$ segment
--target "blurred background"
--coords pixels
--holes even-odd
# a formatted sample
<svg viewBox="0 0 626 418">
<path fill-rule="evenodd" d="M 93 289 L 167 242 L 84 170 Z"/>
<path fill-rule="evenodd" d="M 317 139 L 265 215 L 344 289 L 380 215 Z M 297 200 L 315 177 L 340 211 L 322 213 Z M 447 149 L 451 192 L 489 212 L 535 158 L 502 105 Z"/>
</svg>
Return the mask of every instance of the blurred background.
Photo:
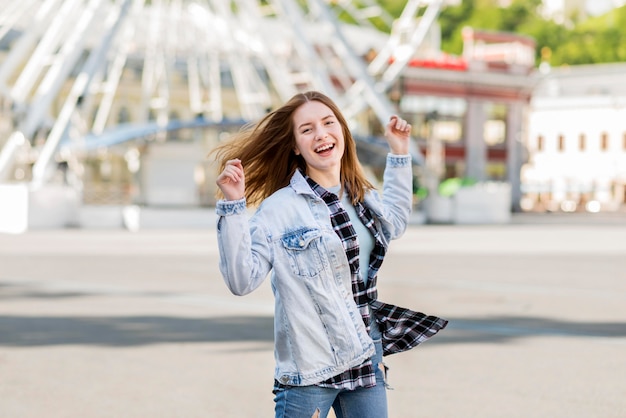
<svg viewBox="0 0 626 418">
<path fill-rule="evenodd" d="M 91 227 L 138 228 L 203 225 L 215 200 L 215 163 L 206 157 L 212 148 L 245 123 L 254 121 L 299 91 L 318 89 L 333 97 L 344 111 L 357 138 L 359 155 L 373 181 L 379 181 L 386 151 L 381 126 L 391 113 L 399 113 L 414 126 L 415 223 L 508 223 L 512 213 L 623 212 L 626 204 L 626 9 L 623 1 L 541 0 L 407 0 L 219 0 L 0 0 L 0 232 L 18 233 L 37 228 Z"/>
<path fill-rule="evenodd" d="M 382 300 L 451 320 L 443 333 L 414 351 L 386 358 L 392 390 L 388 391 L 390 417 L 467 418 L 626 418 L 626 201 L 626 2 L 599 0 L 421 0 L 0 0 L 0 418 L 86 418 L 259 417 L 272 416 L 273 332 L 274 300 L 269 280 L 245 299 L 231 295 L 221 278 L 214 217 L 216 162 L 207 156 L 216 145 L 300 91 L 318 89 L 332 97 L 343 110 L 357 140 L 357 151 L 371 181 L 379 183 L 387 150 L 381 127 L 396 112 L 413 124 L 414 209 L 412 225 L 389 252 L 377 283 Z"/>
</svg>

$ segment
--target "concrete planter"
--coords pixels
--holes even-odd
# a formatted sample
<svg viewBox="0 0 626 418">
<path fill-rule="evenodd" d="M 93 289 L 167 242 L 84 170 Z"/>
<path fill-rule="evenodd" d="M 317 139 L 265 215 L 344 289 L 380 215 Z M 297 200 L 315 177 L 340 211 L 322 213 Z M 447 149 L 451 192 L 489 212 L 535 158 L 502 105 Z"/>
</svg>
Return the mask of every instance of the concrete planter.
<svg viewBox="0 0 626 418">
<path fill-rule="evenodd" d="M 19 183 L 15 184 L 0 184 L 0 233 L 12 233 L 16 234 L 23 233 L 30 229 L 51 229 L 77 226 L 79 200 L 77 192 L 68 186 L 58 185 L 47 185 L 37 186 L 26 183 Z"/>
</svg>

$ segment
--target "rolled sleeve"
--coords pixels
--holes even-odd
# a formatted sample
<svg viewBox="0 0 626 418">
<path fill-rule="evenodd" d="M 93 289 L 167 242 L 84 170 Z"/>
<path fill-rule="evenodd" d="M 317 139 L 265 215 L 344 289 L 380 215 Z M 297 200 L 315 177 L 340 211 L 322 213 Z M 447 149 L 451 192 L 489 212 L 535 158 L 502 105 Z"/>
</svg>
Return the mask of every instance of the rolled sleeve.
<svg viewBox="0 0 626 418">
<path fill-rule="evenodd" d="M 246 212 L 246 200 L 247 199 L 243 198 L 238 200 L 219 200 L 216 204 L 216 214 L 219 216 L 227 216 L 239 214 Z"/>
<path fill-rule="evenodd" d="M 389 153 L 387 156 L 387 167 L 396 168 L 410 166 L 412 158 L 411 155 L 397 155 Z"/>
</svg>

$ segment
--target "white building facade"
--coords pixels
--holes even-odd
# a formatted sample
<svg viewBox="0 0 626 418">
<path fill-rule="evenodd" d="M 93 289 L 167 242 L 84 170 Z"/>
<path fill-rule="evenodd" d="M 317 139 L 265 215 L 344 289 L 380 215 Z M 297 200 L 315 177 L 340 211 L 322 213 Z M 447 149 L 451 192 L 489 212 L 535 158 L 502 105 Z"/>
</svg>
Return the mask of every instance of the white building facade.
<svg viewBox="0 0 626 418">
<path fill-rule="evenodd" d="M 626 63 L 566 67 L 552 70 L 546 73 L 535 90 L 530 104 L 527 141 L 528 160 L 522 169 L 522 209 L 538 211 L 612 211 L 625 210 L 626 201 Z"/>
</svg>

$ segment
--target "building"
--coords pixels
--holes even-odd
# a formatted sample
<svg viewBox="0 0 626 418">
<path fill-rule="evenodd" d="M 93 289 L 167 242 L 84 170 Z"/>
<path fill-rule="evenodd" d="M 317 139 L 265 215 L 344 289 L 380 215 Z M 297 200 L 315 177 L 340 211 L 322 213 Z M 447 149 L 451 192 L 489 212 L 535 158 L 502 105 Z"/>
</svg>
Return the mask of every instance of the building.
<svg viewBox="0 0 626 418">
<path fill-rule="evenodd" d="M 414 125 L 418 143 L 426 157 L 425 173 L 422 179 L 431 199 L 438 199 L 443 206 L 438 204 L 430 211 L 438 213 L 437 220 L 444 222 L 455 222 L 453 212 L 460 214 L 471 210 L 459 202 L 459 196 L 449 199 L 445 196 L 437 196 L 440 184 L 448 179 L 462 179 L 467 182 L 490 183 L 491 187 L 504 186 L 510 189 L 506 205 L 501 211 L 520 211 L 520 171 L 525 155 L 523 144 L 526 131 L 526 113 L 537 78 L 534 64 L 535 44 L 531 38 L 514 34 L 484 31 L 464 28 L 464 47 L 462 56 L 456 57 L 439 52 L 431 56 L 419 56 L 411 61 L 394 92 L 400 97 L 399 107 Z M 474 205 L 477 212 L 489 213 L 493 202 L 483 195 L 484 205 Z M 450 216 L 442 215 L 450 206 Z"/>
<path fill-rule="evenodd" d="M 592 212 L 621 210 L 626 203 L 626 63 L 575 66 L 551 69 L 543 75 L 540 82 L 534 91 L 529 112 L 527 144 L 529 159 L 522 169 L 522 198 L 521 203 L 523 210 L 546 211 L 587 211 Z"/>
</svg>

